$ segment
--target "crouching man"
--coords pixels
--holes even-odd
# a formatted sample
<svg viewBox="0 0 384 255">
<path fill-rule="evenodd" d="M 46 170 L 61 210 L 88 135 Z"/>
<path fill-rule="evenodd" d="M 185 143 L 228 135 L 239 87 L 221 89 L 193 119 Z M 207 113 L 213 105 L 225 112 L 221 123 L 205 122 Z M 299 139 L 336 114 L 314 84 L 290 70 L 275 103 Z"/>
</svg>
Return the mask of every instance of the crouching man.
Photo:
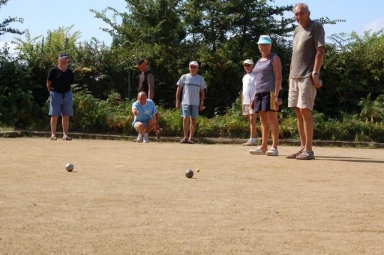
<svg viewBox="0 0 384 255">
<path fill-rule="evenodd" d="M 140 92 L 137 97 L 137 101 L 132 104 L 132 112 L 134 116 L 134 120 L 132 125 L 138 133 L 137 142 L 140 143 L 144 142 L 145 143 L 149 143 L 149 139 L 148 135 L 151 130 L 155 128 L 156 133 L 160 131 L 159 122 L 159 115 L 156 108 L 155 103 L 151 99 L 147 99 L 147 96 L 145 92 Z"/>
</svg>

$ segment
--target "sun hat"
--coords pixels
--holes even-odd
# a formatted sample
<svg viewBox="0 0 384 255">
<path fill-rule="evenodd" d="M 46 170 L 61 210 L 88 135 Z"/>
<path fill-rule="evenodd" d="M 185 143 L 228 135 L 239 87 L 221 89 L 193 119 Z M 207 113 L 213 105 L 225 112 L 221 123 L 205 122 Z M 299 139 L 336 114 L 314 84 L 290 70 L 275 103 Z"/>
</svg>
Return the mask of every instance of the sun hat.
<svg viewBox="0 0 384 255">
<path fill-rule="evenodd" d="M 248 59 L 244 61 L 243 64 L 248 64 L 253 65 L 254 64 L 252 60 Z"/>
<path fill-rule="evenodd" d="M 257 44 L 272 44 L 272 40 L 271 40 L 270 36 L 266 35 L 261 35 L 259 38 L 259 42 L 258 40 Z"/>
</svg>

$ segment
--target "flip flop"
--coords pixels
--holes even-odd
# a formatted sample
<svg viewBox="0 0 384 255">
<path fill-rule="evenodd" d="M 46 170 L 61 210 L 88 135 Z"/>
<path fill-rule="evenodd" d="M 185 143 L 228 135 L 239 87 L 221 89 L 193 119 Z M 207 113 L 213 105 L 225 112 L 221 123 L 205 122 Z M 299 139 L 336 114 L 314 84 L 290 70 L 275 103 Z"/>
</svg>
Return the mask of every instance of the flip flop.
<svg viewBox="0 0 384 255">
<path fill-rule="evenodd" d="M 71 141 L 72 139 L 72 138 L 68 136 L 64 136 L 66 137 L 63 137 L 63 140 Z"/>
<path fill-rule="evenodd" d="M 188 139 L 186 138 L 184 138 L 180 140 L 180 143 L 188 143 Z"/>
<path fill-rule="evenodd" d="M 57 140 L 56 136 L 54 135 L 52 135 L 50 139 L 50 140 L 55 141 Z"/>
<path fill-rule="evenodd" d="M 196 142 L 192 139 L 191 139 L 189 140 L 188 141 L 189 144 L 194 144 Z"/>
</svg>

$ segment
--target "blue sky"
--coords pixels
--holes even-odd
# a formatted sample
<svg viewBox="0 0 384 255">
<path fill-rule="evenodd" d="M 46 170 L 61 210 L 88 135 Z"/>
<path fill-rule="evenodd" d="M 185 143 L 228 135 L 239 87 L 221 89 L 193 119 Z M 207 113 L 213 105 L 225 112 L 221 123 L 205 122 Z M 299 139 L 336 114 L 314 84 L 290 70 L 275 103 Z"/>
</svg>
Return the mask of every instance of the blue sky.
<svg viewBox="0 0 384 255">
<path fill-rule="evenodd" d="M 46 36 L 48 30 L 55 30 L 61 27 L 68 27 L 74 25 L 72 32 L 80 31 L 82 35 L 80 41 L 88 41 L 92 36 L 109 45 L 111 41 L 109 34 L 100 30 L 99 27 L 109 27 L 100 19 L 94 18 L 94 14 L 89 11 L 91 9 L 101 11 L 109 6 L 121 11 L 125 11 L 126 3 L 124 0 L 103 1 L 97 0 L 67 0 L 63 1 L 41 0 L 9 0 L 7 4 L 0 9 L 2 20 L 7 16 L 24 18 L 24 24 L 13 23 L 11 27 L 16 28 L 21 30 L 28 29 L 32 37 L 36 37 L 41 35 Z M 348 0 L 306 0 L 305 3 L 309 6 L 312 18 L 327 17 L 332 20 L 335 19 L 345 19 L 346 23 L 339 23 L 336 25 L 325 25 L 326 35 L 344 32 L 347 33 L 354 31 L 361 35 L 366 31 L 370 29 L 377 31 L 384 28 L 384 0 L 367 0 L 363 2 L 359 2 Z M 296 1 L 276 0 L 268 4 L 280 6 L 298 3 Z M 11 34 L 0 35 L 0 46 L 5 42 L 9 42 L 14 39 L 15 35 Z M 294 15 L 291 13 L 287 13 L 287 16 Z M 22 35 L 21 38 L 26 39 Z"/>
</svg>

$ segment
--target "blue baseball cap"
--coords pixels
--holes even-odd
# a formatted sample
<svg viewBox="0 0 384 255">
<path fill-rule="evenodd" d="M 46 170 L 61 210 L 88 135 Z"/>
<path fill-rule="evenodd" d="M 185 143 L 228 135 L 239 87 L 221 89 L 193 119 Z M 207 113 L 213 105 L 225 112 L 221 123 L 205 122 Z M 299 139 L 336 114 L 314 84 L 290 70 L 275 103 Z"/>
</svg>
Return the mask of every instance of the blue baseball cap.
<svg viewBox="0 0 384 255">
<path fill-rule="evenodd" d="M 259 38 L 259 42 L 258 40 L 257 44 L 272 44 L 272 40 L 271 40 L 270 36 L 266 35 L 261 35 Z"/>
<path fill-rule="evenodd" d="M 66 53 L 60 53 L 59 56 L 59 58 L 63 58 L 64 59 L 69 58 L 69 55 Z"/>
</svg>

